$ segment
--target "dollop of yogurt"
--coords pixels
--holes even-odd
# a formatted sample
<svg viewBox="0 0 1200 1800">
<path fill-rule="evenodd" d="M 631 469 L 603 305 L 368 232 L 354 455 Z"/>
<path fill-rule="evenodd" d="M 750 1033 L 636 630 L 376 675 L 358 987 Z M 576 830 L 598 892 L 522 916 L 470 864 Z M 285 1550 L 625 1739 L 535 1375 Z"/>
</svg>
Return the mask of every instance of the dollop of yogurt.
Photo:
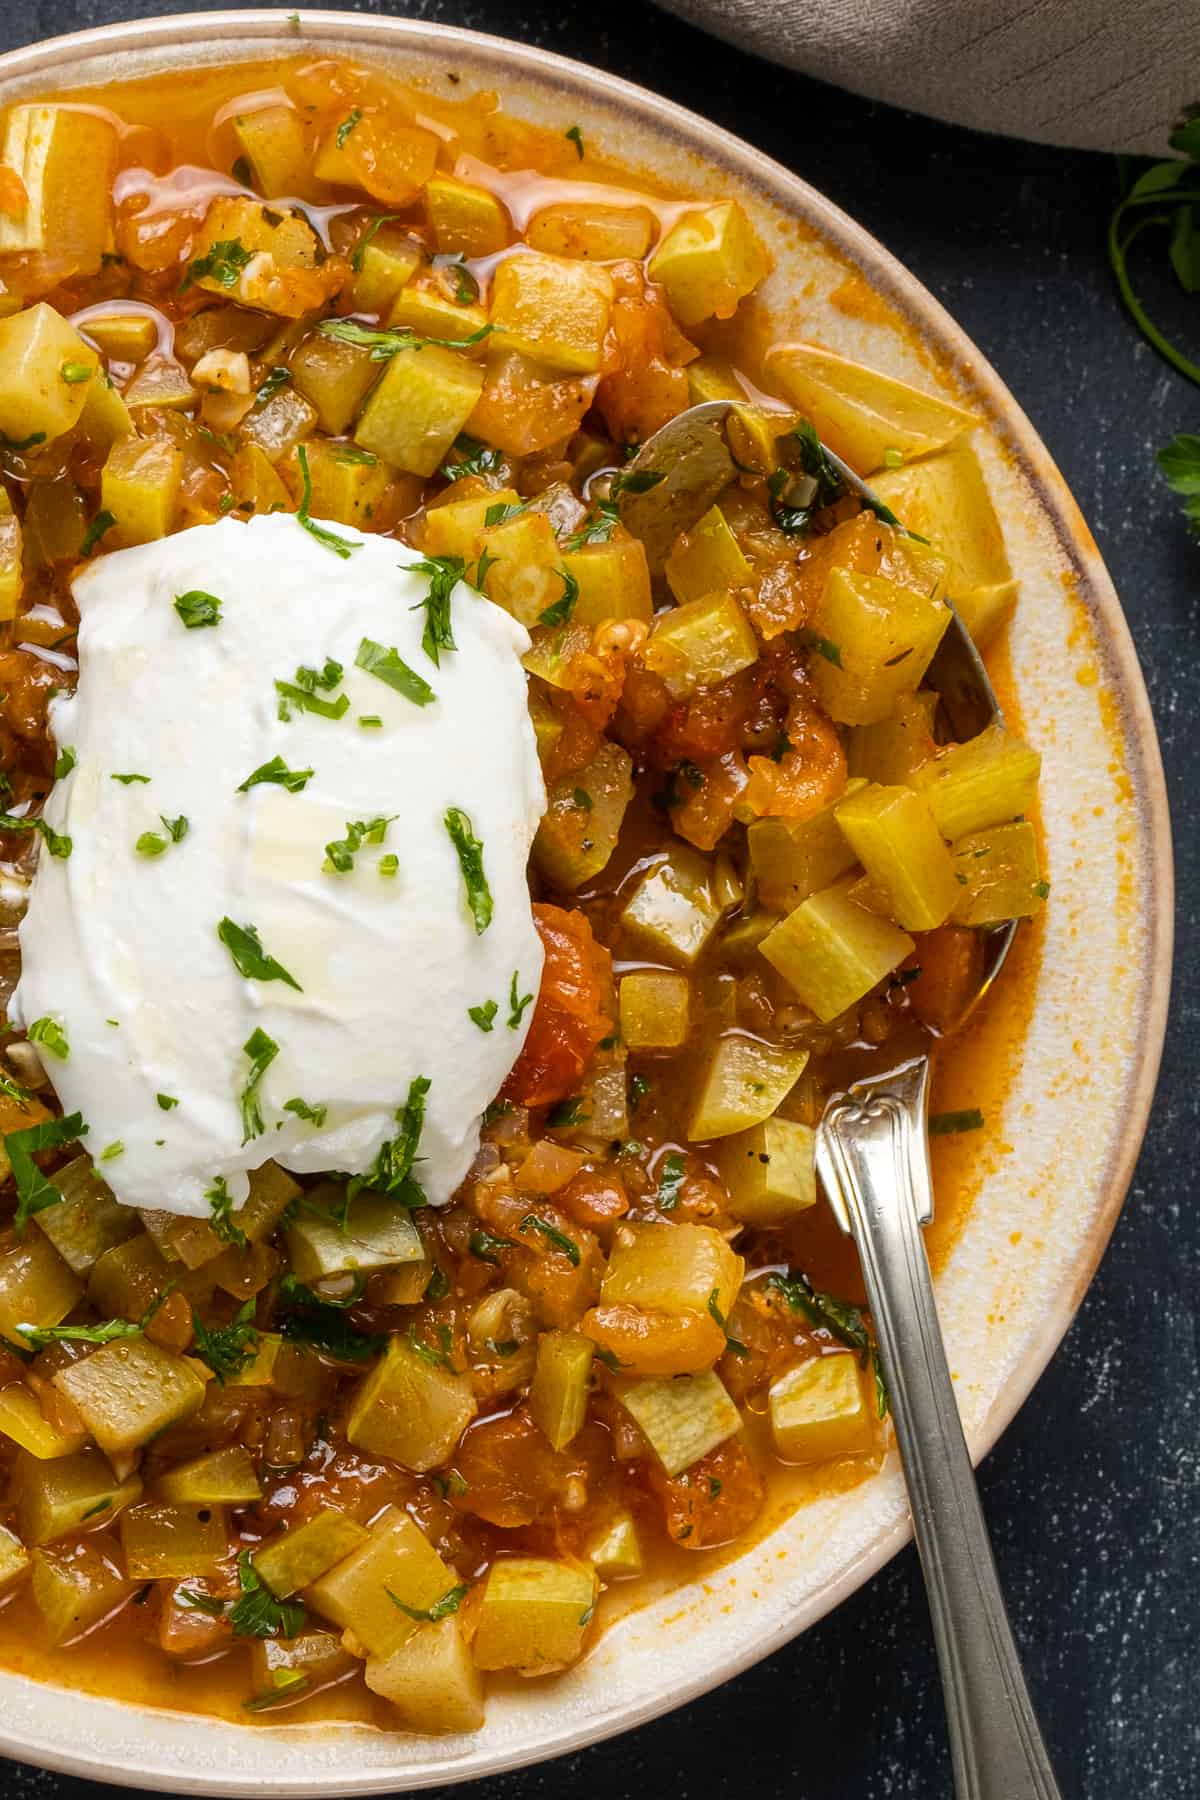
<svg viewBox="0 0 1200 1800">
<path fill-rule="evenodd" d="M 64 1109 L 88 1122 L 87 1146 L 120 1202 L 204 1217 L 220 1181 L 236 1204 L 246 1197 L 248 1172 L 271 1158 L 294 1172 L 370 1173 L 416 1083 L 428 1083 L 414 1175 L 432 1204 L 444 1203 L 463 1179 L 478 1147 L 480 1120 L 522 1049 L 543 964 L 527 886 L 527 856 L 546 802 L 519 658 L 530 642 L 519 623 L 460 581 L 449 596 L 450 648 L 424 648 L 431 580 L 409 548 L 338 525 L 323 526 L 352 550 L 342 556 L 288 514 L 194 527 L 158 542 L 104 555 L 73 584 L 80 612 L 78 692 L 52 702 L 52 732 L 75 765 L 55 783 L 44 809 L 49 825 L 72 840 L 68 858 L 41 854 L 20 936 L 23 971 L 9 1010 L 15 1024 L 51 1020 L 65 1041 L 65 1059 L 43 1041 L 42 1056 Z M 476 842 L 492 914 L 468 868 Z"/>
</svg>

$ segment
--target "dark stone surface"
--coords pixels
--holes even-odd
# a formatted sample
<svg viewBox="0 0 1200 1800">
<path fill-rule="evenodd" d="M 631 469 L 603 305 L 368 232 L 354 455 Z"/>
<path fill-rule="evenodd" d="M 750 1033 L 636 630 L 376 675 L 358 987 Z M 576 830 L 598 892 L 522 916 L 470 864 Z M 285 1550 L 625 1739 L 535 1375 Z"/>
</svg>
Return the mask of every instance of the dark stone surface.
<svg viewBox="0 0 1200 1800">
<path fill-rule="evenodd" d="M 1065 1798 L 1171 1800 L 1196 1793 L 1200 1732 L 1196 1702 L 1200 1615 L 1196 1603 L 1200 1501 L 1200 1360 L 1195 1311 L 1200 1239 L 1194 1200 L 1198 1158 L 1193 1066 L 1198 1038 L 1194 820 L 1200 779 L 1200 673 L 1193 653 L 1200 624 L 1200 558 L 1153 466 L 1153 451 L 1178 430 L 1197 430 L 1197 393 L 1156 359 L 1125 320 L 1108 279 L 1103 236 L 1117 176 L 1108 159 L 992 140 L 917 120 L 764 66 L 630 0 L 583 8 L 564 0 L 432 0 L 392 10 L 512 36 L 632 77 L 732 129 L 810 179 L 879 236 L 948 306 L 999 370 L 1040 430 L 1087 515 L 1125 602 L 1159 724 L 1176 817 L 1180 913 L 1176 1008 L 1151 1130 L 1116 1237 L 1072 1331 L 1038 1388 L 981 1473 L 1003 1583 Z M 950 1790 L 941 1704 L 917 1564 L 909 1550 L 829 1619 L 768 1662 L 675 1715 L 579 1756 L 482 1784 L 486 1800 L 556 1800 L 598 1788 L 615 1797 L 667 1791 L 680 1800 L 734 1800 L 751 1778 L 758 1792 L 827 1800 L 926 1800 Z M 0 48 L 113 19 L 185 9 L 188 0 L 10 0 L 0 16 Z M 98 1800 L 103 1790 L 76 1780 L 11 1767 L 0 1779 L 9 1800 Z"/>
</svg>

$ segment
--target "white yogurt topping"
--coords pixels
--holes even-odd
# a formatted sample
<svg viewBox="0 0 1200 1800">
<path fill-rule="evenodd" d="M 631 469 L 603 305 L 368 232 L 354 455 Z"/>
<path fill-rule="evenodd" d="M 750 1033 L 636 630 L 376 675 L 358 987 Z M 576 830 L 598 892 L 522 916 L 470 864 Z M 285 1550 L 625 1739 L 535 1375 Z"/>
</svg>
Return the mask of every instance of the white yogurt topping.
<svg viewBox="0 0 1200 1800">
<path fill-rule="evenodd" d="M 503 1084 L 524 1042 L 532 1006 L 510 1027 L 510 991 L 536 995 L 543 963 L 525 878 L 529 850 L 545 801 L 519 656 L 530 640 L 511 617 L 460 582 L 450 599 L 454 643 L 435 666 L 421 643 L 430 578 L 408 568 L 420 558 L 394 542 L 329 525 L 358 549 L 344 561 L 286 514 L 193 528 L 156 543 L 104 555 L 74 582 L 81 618 L 79 692 L 51 704 L 56 743 L 75 749 L 77 765 L 55 784 L 44 812 L 74 846 L 65 861 L 42 852 L 20 935 L 23 974 L 9 1010 L 15 1024 L 52 1018 L 67 1034 L 68 1059 L 41 1052 L 65 1112 L 80 1111 L 90 1127 L 86 1145 L 118 1198 L 128 1205 L 205 1216 L 208 1190 L 223 1177 L 236 1204 L 247 1194 L 246 1172 L 271 1158 L 294 1171 L 369 1172 L 417 1076 L 430 1080 L 415 1176 L 434 1205 L 447 1201 L 476 1153 L 481 1113 Z M 490 926 L 476 932 L 458 855 L 443 822 L 448 808 L 462 809 L 479 840 L 494 910 Z M 296 708 L 282 721 L 275 683 L 334 659 L 345 677 L 317 698 L 350 705 L 338 720 Z M 299 984 L 242 977 L 216 929 L 224 917 L 256 929 L 262 946 Z M 355 662 L 365 638 L 392 650 L 435 691 L 435 702 L 421 707 Z M 243 1047 L 258 1028 L 279 1046 L 257 1089 L 265 1129 L 245 1143 L 241 1098 L 252 1063 Z M 330 872 L 324 846 L 378 816 L 391 819 L 382 842 L 362 844 L 350 873 Z M 221 601 L 219 624 L 187 629 L 173 600 L 196 589 Z M 278 755 L 291 771 L 314 771 L 301 792 L 266 783 L 238 791 L 252 773 Z M 291 1098 L 328 1110 L 320 1126 L 284 1109 Z M 492 1000 L 497 1010 L 487 1032 L 467 1012 Z M 168 841 L 160 855 L 137 853 L 144 832 Z M 184 817 L 187 834 L 174 842 L 161 821 Z"/>
</svg>

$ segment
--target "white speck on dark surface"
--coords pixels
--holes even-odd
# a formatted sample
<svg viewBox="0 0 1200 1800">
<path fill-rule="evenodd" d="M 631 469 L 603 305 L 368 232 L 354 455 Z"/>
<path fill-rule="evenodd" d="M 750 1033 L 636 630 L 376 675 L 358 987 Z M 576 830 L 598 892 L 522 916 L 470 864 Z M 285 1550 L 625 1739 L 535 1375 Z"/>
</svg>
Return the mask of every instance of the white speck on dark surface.
<svg viewBox="0 0 1200 1800">
<path fill-rule="evenodd" d="M 1196 1297 L 1200 1289 L 1200 1133 L 1194 1071 L 1200 1039 L 1200 839 L 1192 835 L 1200 801 L 1200 552 L 1154 467 L 1154 451 L 1200 418 L 1196 390 L 1165 368 L 1124 317 L 1108 276 L 1104 234 L 1118 179 L 1114 160 L 984 137 L 907 116 L 762 64 L 632 0 L 563 8 L 561 0 L 427 0 L 392 6 L 371 0 L 356 11 L 401 14 L 498 33 L 575 57 L 653 88 L 739 134 L 806 177 L 875 233 L 942 300 L 997 368 L 1038 428 L 1078 499 L 1122 596 L 1158 723 L 1175 819 L 1179 903 L 1176 991 L 1161 1084 L 1133 1188 L 1100 1272 L 1061 1351 L 980 1475 L 1002 1581 L 1063 1794 L 1097 1800 L 1184 1800 L 1198 1789 L 1200 1710 L 1195 1706 L 1200 1637 L 1200 1359 Z M 927 1800 L 951 1791 L 941 1703 L 918 1567 L 910 1549 L 820 1626 L 731 1684 L 665 1719 L 580 1755 L 476 1785 L 482 1800 L 562 1800 L 600 1790 L 611 1800 L 664 1791 L 683 1800 L 741 1800 L 749 1776 L 757 1792 L 806 1800 Z M 29 0 L 0 9 L 0 48 L 119 19 L 202 9 L 187 0 Z M 0 1779 L 3 1800 L 102 1800 L 109 1788 L 10 1765 Z M 1138 280 L 1162 321 L 1195 345 L 1195 304 L 1156 284 L 1149 256 Z"/>
</svg>

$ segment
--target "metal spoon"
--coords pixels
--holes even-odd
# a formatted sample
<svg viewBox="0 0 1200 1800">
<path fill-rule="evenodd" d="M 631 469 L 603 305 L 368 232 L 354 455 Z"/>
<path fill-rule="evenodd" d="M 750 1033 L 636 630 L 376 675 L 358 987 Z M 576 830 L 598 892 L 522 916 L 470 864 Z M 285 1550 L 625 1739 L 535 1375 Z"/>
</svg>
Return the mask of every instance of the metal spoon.
<svg viewBox="0 0 1200 1800">
<path fill-rule="evenodd" d="M 930 1607 L 946 1702 L 956 1794 L 963 1800 L 1059 1800 L 1059 1793 L 1028 1694 L 1005 1608 L 946 1359 L 921 1228 L 933 1218 L 933 1198 L 927 1126 L 930 1059 L 923 1055 L 828 1100 L 816 1137 L 816 1168 L 837 1220 L 858 1248 L 885 1373 Z M 677 533 L 694 525 L 737 473 L 722 428 L 735 403 L 719 400 L 690 408 L 648 439 L 625 471 L 662 477 L 651 485 L 620 483 L 618 503 L 622 520 L 645 544 L 652 569 L 660 570 Z M 987 671 L 956 612 L 924 679 L 938 693 L 949 732 L 960 742 L 1002 717 Z M 1012 923 L 990 932 L 983 972 L 957 1023 L 967 1016 L 996 977 L 1016 934 Z M 882 503 L 843 461 L 825 450 L 846 485 L 877 512 Z"/>
</svg>

